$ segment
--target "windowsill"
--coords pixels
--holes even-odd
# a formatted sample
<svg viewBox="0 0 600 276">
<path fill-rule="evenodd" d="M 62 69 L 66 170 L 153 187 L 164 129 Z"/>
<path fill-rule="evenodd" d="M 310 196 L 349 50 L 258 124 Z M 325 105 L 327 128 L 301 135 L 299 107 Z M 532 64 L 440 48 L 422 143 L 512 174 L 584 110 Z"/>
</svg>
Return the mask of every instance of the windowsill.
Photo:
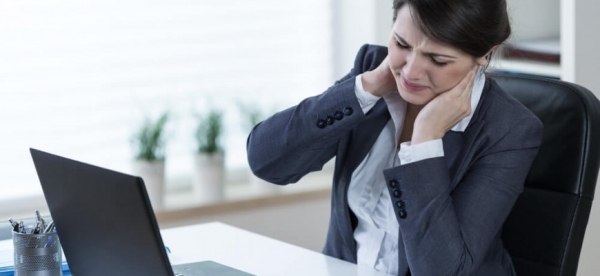
<svg viewBox="0 0 600 276">
<path fill-rule="evenodd" d="M 275 184 L 261 183 L 262 187 L 258 185 L 251 185 L 248 178 L 250 173 L 245 170 L 236 172 L 231 172 L 228 176 L 228 182 L 224 188 L 224 196 L 220 201 L 204 202 L 194 198 L 190 185 L 184 180 L 173 180 L 174 183 L 169 183 L 164 199 L 164 208 L 154 208 L 159 225 L 175 224 L 179 221 L 201 217 L 257 208 L 261 208 L 320 198 L 329 198 L 331 191 L 331 183 L 333 168 L 333 162 L 326 164 L 322 171 L 310 173 L 297 183 L 284 186 L 276 186 Z M 42 215 L 48 215 L 49 212 L 43 195 L 39 194 L 13 198 L 0 201 L 0 219 L 7 220 L 11 218 L 19 219 L 32 217 L 35 210 L 39 210 Z"/>
</svg>

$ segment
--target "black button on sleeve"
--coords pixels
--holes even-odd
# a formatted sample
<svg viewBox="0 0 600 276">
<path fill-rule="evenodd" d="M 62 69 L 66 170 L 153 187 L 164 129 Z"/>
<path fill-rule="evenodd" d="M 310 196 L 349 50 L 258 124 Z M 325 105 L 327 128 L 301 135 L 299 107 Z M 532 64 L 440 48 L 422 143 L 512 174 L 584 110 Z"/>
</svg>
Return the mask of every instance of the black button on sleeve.
<svg viewBox="0 0 600 276">
<path fill-rule="evenodd" d="M 325 120 L 321 119 L 320 118 L 317 122 L 317 127 L 322 129 L 323 128 L 327 125 L 326 124 Z"/>
<path fill-rule="evenodd" d="M 396 206 L 400 209 L 402 210 L 404 207 L 404 202 L 401 200 L 400 200 L 396 202 Z"/>
<path fill-rule="evenodd" d="M 402 192 L 398 189 L 395 189 L 393 192 L 393 196 L 396 198 L 400 198 L 402 196 Z"/>
<path fill-rule="evenodd" d="M 400 213 L 398 213 L 400 218 L 403 219 L 407 217 L 407 212 L 403 209 L 398 212 Z"/>
<path fill-rule="evenodd" d="M 334 118 L 337 120 L 341 120 L 344 116 L 344 114 L 340 111 L 336 111 L 334 114 Z"/>
<path fill-rule="evenodd" d="M 398 185 L 399 184 L 397 180 L 393 179 L 389 182 L 389 183 L 392 188 L 396 188 Z"/>
<path fill-rule="evenodd" d="M 349 116 L 353 114 L 353 109 L 350 107 L 345 107 L 344 110 L 344 114 L 347 116 Z"/>
<path fill-rule="evenodd" d="M 333 117 L 332 116 L 328 116 L 327 115 L 326 120 L 327 125 L 332 125 L 335 121 Z"/>
</svg>

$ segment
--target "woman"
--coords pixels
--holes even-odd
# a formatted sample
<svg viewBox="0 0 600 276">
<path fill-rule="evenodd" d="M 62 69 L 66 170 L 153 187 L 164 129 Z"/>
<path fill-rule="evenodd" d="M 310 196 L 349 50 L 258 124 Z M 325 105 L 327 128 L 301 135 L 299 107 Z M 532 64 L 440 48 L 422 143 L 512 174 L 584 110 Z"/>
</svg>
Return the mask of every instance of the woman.
<svg viewBox="0 0 600 276">
<path fill-rule="evenodd" d="M 359 50 L 353 70 L 322 94 L 306 99 L 296 106 L 278 113 L 256 126 L 248 138 L 248 156 L 251 168 L 256 175 L 268 181 L 279 184 L 293 183 L 311 171 L 319 170 L 331 158 L 336 157 L 332 196 L 332 211 L 324 254 L 371 267 L 391 275 L 515 275 L 514 268 L 500 236 L 502 226 L 523 187 L 523 183 L 541 142 L 542 125 L 534 115 L 482 73 L 492 53 L 511 34 L 504 0 L 393 0 L 394 22 L 387 48 L 365 45 Z"/>
</svg>

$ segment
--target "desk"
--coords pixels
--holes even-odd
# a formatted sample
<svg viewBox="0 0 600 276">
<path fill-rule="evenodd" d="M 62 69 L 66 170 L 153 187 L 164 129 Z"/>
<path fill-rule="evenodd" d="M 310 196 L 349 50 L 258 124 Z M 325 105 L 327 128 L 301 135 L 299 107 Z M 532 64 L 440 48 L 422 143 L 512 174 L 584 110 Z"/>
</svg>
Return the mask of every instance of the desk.
<svg viewBox="0 0 600 276">
<path fill-rule="evenodd" d="M 171 251 L 170 258 L 173 265 L 177 264 L 207 260 L 211 260 L 260 276 L 279 276 L 283 275 L 292 276 L 335 276 L 339 275 L 350 276 L 385 276 L 385 274 L 344 261 L 260 235 L 221 223 L 216 222 L 168 229 L 161 231 L 164 243 Z M 0 244 L 0 250 L 12 247 L 12 240 L 2 240 Z M 1 263 L 6 260 L 0 260 Z"/>
</svg>

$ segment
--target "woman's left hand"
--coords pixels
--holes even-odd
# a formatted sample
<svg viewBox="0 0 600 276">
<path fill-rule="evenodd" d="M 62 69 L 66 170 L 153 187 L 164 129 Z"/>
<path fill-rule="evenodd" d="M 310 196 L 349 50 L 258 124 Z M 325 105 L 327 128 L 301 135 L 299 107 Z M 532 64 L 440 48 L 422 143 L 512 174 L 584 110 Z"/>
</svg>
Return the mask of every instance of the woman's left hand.
<svg viewBox="0 0 600 276">
<path fill-rule="evenodd" d="M 437 96 L 424 106 L 417 116 L 414 125 L 411 144 L 416 144 L 428 141 L 442 138 L 450 129 L 464 118 L 471 114 L 471 97 L 475 74 L 479 66 L 475 66 L 457 85 L 450 90 Z"/>
</svg>

